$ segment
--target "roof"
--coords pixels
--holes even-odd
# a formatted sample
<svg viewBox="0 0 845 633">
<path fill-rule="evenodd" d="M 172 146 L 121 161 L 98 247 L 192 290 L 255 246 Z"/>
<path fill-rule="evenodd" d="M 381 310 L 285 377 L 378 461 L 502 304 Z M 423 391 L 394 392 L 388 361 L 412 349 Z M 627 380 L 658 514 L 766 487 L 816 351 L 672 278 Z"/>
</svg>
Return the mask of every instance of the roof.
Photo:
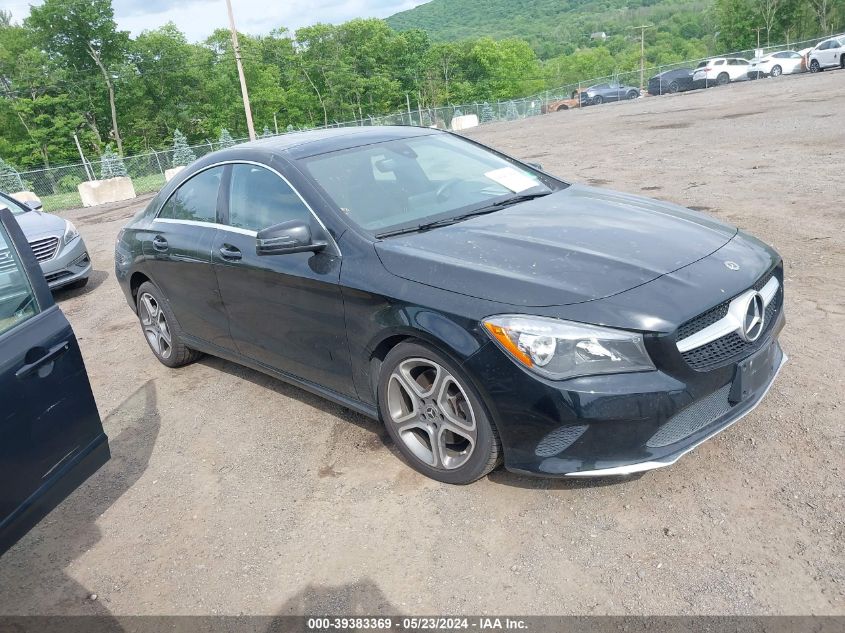
<svg viewBox="0 0 845 633">
<path fill-rule="evenodd" d="M 355 127 L 331 128 L 291 133 L 260 139 L 236 146 L 242 150 L 255 150 L 273 153 L 285 153 L 296 159 L 338 150 L 392 140 L 439 133 L 435 129 L 410 126 L 359 126 Z"/>
</svg>

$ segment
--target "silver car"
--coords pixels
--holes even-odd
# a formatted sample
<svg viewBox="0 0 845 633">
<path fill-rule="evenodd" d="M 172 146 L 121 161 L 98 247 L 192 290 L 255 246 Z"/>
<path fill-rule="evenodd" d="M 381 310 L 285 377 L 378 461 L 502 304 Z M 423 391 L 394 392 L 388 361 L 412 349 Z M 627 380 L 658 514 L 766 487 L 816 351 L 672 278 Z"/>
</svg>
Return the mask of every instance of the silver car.
<svg viewBox="0 0 845 633">
<path fill-rule="evenodd" d="M 40 203 L 22 203 L 0 192 L 0 208 L 7 207 L 15 217 L 32 249 L 51 290 L 63 287 L 81 288 L 87 284 L 92 266 L 86 246 L 75 226 L 69 221 L 52 214 L 42 212 Z M 11 264 L 11 259 L 5 249 L 0 251 L 0 273 L 4 273 L 4 267 Z"/>
</svg>

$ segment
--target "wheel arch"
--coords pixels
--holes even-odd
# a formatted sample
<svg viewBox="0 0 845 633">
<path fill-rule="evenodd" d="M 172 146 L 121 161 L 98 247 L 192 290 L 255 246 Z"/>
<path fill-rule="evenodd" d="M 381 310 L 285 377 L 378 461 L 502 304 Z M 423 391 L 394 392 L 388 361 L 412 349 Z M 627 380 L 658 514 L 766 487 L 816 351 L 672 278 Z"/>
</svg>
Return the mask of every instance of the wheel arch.
<svg viewBox="0 0 845 633">
<path fill-rule="evenodd" d="M 154 283 L 150 277 L 141 271 L 134 271 L 130 277 L 129 284 L 131 295 L 133 299 L 133 304 L 137 306 L 137 296 L 138 290 L 143 283 L 147 282 Z"/>
<path fill-rule="evenodd" d="M 375 401 L 381 365 L 389 352 L 401 343 L 411 341 L 429 345 L 459 365 L 461 365 L 488 342 L 469 333 L 465 326 L 455 322 L 443 315 L 429 312 L 427 319 L 420 319 L 418 314 L 416 321 L 411 321 L 417 327 L 403 326 L 388 328 L 382 331 L 365 347 L 367 363 L 366 368 L 368 374 L 366 382 Z"/>
</svg>

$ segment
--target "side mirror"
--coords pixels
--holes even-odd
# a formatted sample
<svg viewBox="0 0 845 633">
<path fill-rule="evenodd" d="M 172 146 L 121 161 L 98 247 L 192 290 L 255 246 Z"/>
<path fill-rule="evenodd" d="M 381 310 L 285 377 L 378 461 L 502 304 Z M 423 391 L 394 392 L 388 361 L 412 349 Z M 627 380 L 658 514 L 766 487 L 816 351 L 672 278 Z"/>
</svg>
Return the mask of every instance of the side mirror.
<svg viewBox="0 0 845 633">
<path fill-rule="evenodd" d="M 267 228 L 257 233 L 256 246 L 256 255 L 274 255 L 304 252 L 319 252 L 327 246 L 327 241 L 316 241 L 312 239 L 311 228 L 307 222 L 300 220 L 291 220 Z"/>
<path fill-rule="evenodd" d="M 42 210 L 43 206 L 42 201 L 37 201 L 29 200 L 22 203 L 31 210 L 38 211 Z"/>
</svg>

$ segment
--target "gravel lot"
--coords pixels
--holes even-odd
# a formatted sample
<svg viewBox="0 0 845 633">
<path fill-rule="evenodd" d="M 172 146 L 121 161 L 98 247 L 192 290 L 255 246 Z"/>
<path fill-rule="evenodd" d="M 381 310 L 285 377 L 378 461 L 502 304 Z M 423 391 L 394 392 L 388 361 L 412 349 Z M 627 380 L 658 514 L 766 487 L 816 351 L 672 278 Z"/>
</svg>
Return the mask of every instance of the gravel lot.
<svg viewBox="0 0 845 633">
<path fill-rule="evenodd" d="M 210 357 L 177 371 L 156 362 L 113 277 L 113 244 L 119 228 L 144 201 L 69 212 L 88 242 L 96 270 L 89 288 L 57 295 L 80 341 L 113 454 L 112 461 L 0 560 L 0 614 L 228 614 L 351 613 L 457 614 L 845 614 L 845 405 L 845 153 L 845 71 L 819 75 L 769 80 L 486 126 L 469 134 L 571 180 L 654 196 L 703 210 L 751 232 L 775 246 L 785 258 L 788 324 L 781 340 L 791 359 L 765 402 L 752 415 L 668 468 L 631 479 L 583 482 L 521 478 L 500 470 L 469 487 L 451 487 L 426 479 L 401 463 L 378 424 L 258 373 Z"/>
</svg>

